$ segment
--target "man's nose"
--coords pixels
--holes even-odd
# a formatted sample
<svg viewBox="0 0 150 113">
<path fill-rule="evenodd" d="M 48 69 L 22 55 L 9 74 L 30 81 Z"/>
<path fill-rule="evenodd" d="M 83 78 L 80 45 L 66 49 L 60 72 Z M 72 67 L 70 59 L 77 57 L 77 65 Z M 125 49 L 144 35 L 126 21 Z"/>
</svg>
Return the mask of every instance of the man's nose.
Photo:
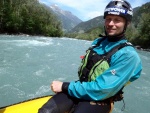
<svg viewBox="0 0 150 113">
<path fill-rule="evenodd" d="M 112 20 L 111 20 L 108 25 L 112 26 L 113 24 L 114 26 L 114 21 Z"/>
</svg>

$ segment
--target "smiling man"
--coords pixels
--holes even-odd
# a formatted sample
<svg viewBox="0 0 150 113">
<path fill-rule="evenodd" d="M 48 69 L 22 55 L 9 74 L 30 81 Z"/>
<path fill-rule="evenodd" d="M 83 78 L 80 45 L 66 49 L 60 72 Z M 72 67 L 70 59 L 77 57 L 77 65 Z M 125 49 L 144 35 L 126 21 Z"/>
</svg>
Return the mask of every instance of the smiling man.
<svg viewBox="0 0 150 113">
<path fill-rule="evenodd" d="M 132 19 L 133 14 L 133 10 L 131 6 L 127 1 L 117 0 L 111 0 L 113 1 L 109 3 L 106 7 L 104 13 L 105 25 L 106 35 L 109 36 L 115 36 L 124 35 L 125 32 L 127 27 L 130 23 Z"/>
<path fill-rule="evenodd" d="M 86 55 L 83 58 L 78 72 L 79 80 L 70 82 L 53 81 L 50 86 L 52 91 L 56 93 L 52 98 L 39 109 L 39 113 L 64 113 L 68 112 L 77 113 L 108 113 L 112 111 L 113 106 L 114 102 L 123 100 L 123 89 L 127 83 L 132 82 L 140 77 L 142 66 L 141 61 L 136 51 L 132 45 L 128 43 L 125 36 L 125 32 L 127 27 L 130 23 L 133 15 L 133 11 L 132 8 L 128 2 L 124 0 L 113 0 L 108 3 L 104 12 L 105 26 L 105 35 L 107 35 L 94 40 L 91 47 L 86 51 Z"/>
<path fill-rule="evenodd" d="M 126 23 L 126 20 L 122 17 L 121 17 L 114 15 L 111 14 L 111 15 L 106 16 L 105 21 L 105 29 L 108 36 L 117 36 L 122 35 L 123 31 L 124 31 L 124 27 Z"/>
</svg>

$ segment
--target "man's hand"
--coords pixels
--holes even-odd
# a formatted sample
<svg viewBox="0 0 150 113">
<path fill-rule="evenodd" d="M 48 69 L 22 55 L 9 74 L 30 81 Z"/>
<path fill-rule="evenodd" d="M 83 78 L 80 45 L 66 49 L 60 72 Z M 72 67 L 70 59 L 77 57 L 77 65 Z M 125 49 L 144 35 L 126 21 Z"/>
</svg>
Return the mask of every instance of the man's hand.
<svg viewBox="0 0 150 113">
<path fill-rule="evenodd" d="M 55 93 L 62 92 L 62 86 L 63 82 L 59 81 L 53 81 L 50 86 L 52 91 Z"/>
</svg>

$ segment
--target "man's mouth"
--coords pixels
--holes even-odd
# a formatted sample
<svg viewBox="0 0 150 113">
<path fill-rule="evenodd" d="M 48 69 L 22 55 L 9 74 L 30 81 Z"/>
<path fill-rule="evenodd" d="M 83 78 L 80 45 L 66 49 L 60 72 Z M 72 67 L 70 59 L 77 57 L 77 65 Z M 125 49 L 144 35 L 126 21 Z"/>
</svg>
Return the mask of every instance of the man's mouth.
<svg viewBox="0 0 150 113">
<path fill-rule="evenodd" d="M 107 30 L 108 32 L 115 31 L 117 29 L 113 29 L 109 28 Z"/>
</svg>

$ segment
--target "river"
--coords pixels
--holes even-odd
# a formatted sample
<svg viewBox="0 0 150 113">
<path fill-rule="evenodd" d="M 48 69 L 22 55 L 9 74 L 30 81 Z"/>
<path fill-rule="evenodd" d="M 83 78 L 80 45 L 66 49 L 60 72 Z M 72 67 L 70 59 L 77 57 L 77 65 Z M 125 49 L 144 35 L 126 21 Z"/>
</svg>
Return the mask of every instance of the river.
<svg viewBox="0 0 150 113">
<path fill-rule="evenodd" d="M 76 80 L 78 79 L 77 74 L 78 67 L 81 61 L 80 56 L 85 54 L 85 50 L 91 45 L 91 41 L 73 39 L 64 37 L 60 38 L 55 37 L 55 38 L 48 37 L 34 36 L 28 36 L 0 35 L 0 107 L 8 105 L 33 98 L 53 94 L 50 89 L 49 86 L 52 80 L 56 80 L 67 81 Z M 142 51 L 137 50 L 142 61 L 143 65 L 143 69 L 141 77 L 136 81 L 124 89 L 125 91 L 124 97 L 125 103 L 125 110 L 121 111 L 122 105 L 123 107 L 123 102 L 119 102 L 115 103 L 115 107 L 113 113 L 149 113 L 150 97 L 150 75 L 149 77 L 150 69 L 150 52 Z"/>
</svg>

